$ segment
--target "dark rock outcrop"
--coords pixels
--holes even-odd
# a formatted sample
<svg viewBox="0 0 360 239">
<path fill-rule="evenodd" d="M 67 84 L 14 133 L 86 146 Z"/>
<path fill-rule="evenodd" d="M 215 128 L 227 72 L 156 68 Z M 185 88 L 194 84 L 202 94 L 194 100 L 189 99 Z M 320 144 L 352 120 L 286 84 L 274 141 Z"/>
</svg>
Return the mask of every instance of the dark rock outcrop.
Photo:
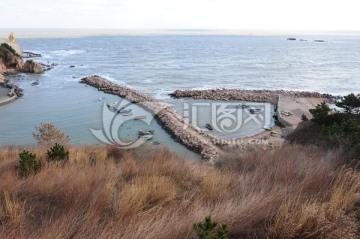
<svg viewBox="0 0 360 239">
<path fill-rule="evenodd" d="M 27 60 L 22 66 L 19 70 L 19 71 L 24 72 L 39 74 L 44 72 L 44 70 L 42 66 L 38 63 L 32 60 Z"/>
<path fill-rule="evenodd" d="M 33 73 L 39 74 L 44 72 L 42 71 L 44 71 L 42 66 L 38 63 L 31 60 L 24 62 L 22 61 L 21 57 L 17 54 L 15 50 L 11 48 L 8 44 L 4 43 L 0 45 L 0 74 L 13 74 L 18 72 Z"/>
</svg>

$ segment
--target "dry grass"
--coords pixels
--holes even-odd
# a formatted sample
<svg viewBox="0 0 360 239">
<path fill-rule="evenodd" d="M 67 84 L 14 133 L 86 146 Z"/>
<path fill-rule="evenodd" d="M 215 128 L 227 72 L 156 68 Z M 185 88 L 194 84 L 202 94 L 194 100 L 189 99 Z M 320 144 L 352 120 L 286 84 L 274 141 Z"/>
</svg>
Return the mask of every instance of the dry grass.
<svg viewBox="0 0 360 239">
<path fill-rule="evenodd" d="M 341 156 L 335 152 L 315 150 L 310 147 L 289 147 L 268 152 L 254 152 L 241 157 L 232 155 L 214 167 L 199 164 L 181 159 L 165 150 L 153 150 L 146 148 L 130 151 L 124 151 L 114 148 L 98 146 L 86 146 L 76 147 L 70 146 L 70 161 L 64 165 L 46 165 L 46 149 L 41 147 L 27 148 L 36 154 L 43 164 L 42 172 L 24 179 L 19 178 L 15 167 L 19 160 L 18 155 L 22 149 L 15 148 L 3 149 L 0 153 L 0 238 L 165 238 L 188 238 L 194 235 L 192 227 L 194 222 L 202 221 L 209 212 L 215 220 L 229 225 L 230 238 L 357 238 L 358 222 L 355 216 L 356 203 L 360 202 L 360 176 L 358 172 L 342 166 Z"/>
</svg>

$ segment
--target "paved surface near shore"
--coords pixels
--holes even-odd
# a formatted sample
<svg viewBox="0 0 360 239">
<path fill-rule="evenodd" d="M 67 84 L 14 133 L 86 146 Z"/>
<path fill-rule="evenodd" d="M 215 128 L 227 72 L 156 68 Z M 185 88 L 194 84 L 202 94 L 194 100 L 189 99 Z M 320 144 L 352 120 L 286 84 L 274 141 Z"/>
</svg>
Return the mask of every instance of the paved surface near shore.
<svg viewBox="0 0 360 239">
<path fill-rule="evenodd" d="M 301 120 L 301 116 L 304 114 L 309 118 L 311 118 L 311 114 L 309 113 L 309 109 L 314 108 L 318 104 L 324 101 L 324 100 L 329 101 L 333 100 L 334 96 L 327 94 L 323 94 L 316 92 L 288 91 L 286 90 L 252 90 L 230 89 L 213 89 L 211 90 L 178 90 L 169 95 L 175 98 L 185 98 L 187 97 L 197 99 L 225 100 L 237 100 L 255 102 L 268 102 L 278 106 L 279 120 L 286 125 L 295 128 Z M 282 110 L 287 111 L 281 114 Z M 286 113 L 290 111 L 290 115 Z"/>
<path fill-rule="evenodd" d="M 299 123 L 301 122 L 301 118 L 303 114 L 307 116 L 308 119 L 312 118 L 312 116 L 309 111 L 309 109 L 313 109 L 314 108 L 325 100 L 324 98 L 312 98 L 314 97 L 309 98 L 299 97 L 301 98 L 287 97 L 282 97 L 279 99 L 278 106 L 278 112 L 280 113 L 284 110 L 291 113 L 291 115 L 287 116 L 283 116 L 283 117 L 288 123 L 292 125 L 293 128 L 296 128 Z"/>
</svg>

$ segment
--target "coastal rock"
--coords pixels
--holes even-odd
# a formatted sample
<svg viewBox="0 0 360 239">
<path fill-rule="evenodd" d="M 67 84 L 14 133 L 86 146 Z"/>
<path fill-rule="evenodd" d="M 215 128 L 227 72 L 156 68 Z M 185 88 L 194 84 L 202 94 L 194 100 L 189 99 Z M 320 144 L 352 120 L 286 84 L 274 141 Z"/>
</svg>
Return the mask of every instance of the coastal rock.
<svg viewBox="0 0 360 239">
<path fill-rule="evenodd" d="M 36 73 L 38 74 L 43 72 L 44 70 L 40 64 L 31 60 L 24 62 L 22 60 L 20 56 L 22 52 L 20 48 L 16 42 L 15 41 L 14 36 L 10 33 L 9 40 L 9 44 L 5 43 L 1 44 L 0 47 L 0 73 L 5 73 L 10 74 L 19 72 Z"/>
<path fill-rule="evenodd" d="M 16 54 L 21 55 L 23 52 L 18 44 L 16 43 L 15 38 L 13 33 L 11 33 L 8 38 L 9 40 L 9 44 L 12 48 L 13 49 L 15 50 Z"/>
<path fill-rule="evenodd" d="M 9 97 L 12 97 L 16 95 L 18 97 L 19 97 L 23 96 L 23 90 L 15 85 L 11 84 L 5 84 L 5 88 L 6 87 L 10 89 L 10 92 L 8 94 Z"/>
<path fill-rule="evenodd" d="M 5 84 L 5 78 L 0 72 L 0 84 Z"/>
<path fill-rule="evenodd" d="M 23 52 L 20 47 L 16 42 L 10 42 L 9 45 L 15 50 L 17 54 L 21 55 Z"/>
<path fill-rule="evenodd" d="M 3 59 L 1 57 L 0 60 L 0 74 L 4 74 L 2 73 L 6 72 L 7 68 L 5 64 Z"/>
<path fill-rule="evenodd" d="M 20 71 L 25 72 L 39 74 L 44 72 L 44 70 L 40 64 L 31 60 L 27 60 L 22 66 L 22 64 L 18 64 L 20 65 Z"/>
</svg>

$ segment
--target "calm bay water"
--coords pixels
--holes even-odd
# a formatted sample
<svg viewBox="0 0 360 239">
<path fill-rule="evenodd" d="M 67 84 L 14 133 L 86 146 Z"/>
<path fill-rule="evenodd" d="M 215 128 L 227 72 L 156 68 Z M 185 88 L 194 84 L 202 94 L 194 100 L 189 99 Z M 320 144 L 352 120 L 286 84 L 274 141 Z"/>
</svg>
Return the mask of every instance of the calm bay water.
<svg viewBox="0 0 360 239">
<path fill-rule="evenodd" d="M 21 74 L 10 79 L 24 90 L 24 97 L 13 103 L 0 107 L 0 145 L 13 144 L 33 144 L 31 135 L 35 126 L 42 122 L 53 122 L 62 130 L 71 135 L 71 143 L 100 143 L 90 132 L 90 128 L 101 128 L 101 115 L 103 102 L 98 98 L 105 97 L 107 102 L 119 101 L 118 97 L 107 95 L 78 83 L 82 77 L 97 74 L 119 83 L 129 86 L 176 105 L 181 109 L 179 102 L 169 99 L 167 94 L 178 89 L 234 88 L 253 89 L 282 89 L 316 91 L 324 93 L 339 94 L 343 95 L 351 92 L 360 93 L 360 39 L 355 37 L 304 37 L 307 41 L 287 41 L 285 36 L 264 37 L 246 36 L 110 36 L 104 37 L 60 38 L 40 38 L 16 39 L 24 50 L 40 53 L 44 56 L 36 60 L 46 63 L 58 63 L 55 68 L 40 75 L 31 75 Z M 188 152 L 171 139 L 154 121 L 151 126 L 159 132 L 156 140 L 181 152 Z M 245 136 L 258 132 L 261 128 L 251 127 L 243 130 L 236 136 Z M 141 125 L 132 125 L 126 132 L 126 136 L 135 137 L 136 131 Z M 313 39 L 325 39 L 324 43 L 314 42 Z M 30 84 L 37 80 L 40 84 L 34 87 Z"/>
</svg>

